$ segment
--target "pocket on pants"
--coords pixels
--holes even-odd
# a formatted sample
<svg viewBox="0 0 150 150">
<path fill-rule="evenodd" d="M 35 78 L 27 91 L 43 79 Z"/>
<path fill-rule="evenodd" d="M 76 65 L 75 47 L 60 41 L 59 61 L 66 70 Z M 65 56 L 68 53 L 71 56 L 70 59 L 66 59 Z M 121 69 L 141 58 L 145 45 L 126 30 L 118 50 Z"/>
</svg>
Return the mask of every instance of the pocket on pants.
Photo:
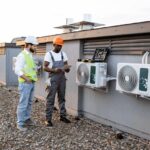
<svg viewBox="0 0 150 150">
<path fill-rule="evenodd" d="M 20 85 L 19 83 L 18 90 L 21 91 L 22 91 L 24 87 L 23 83 L 21 83 Z"/>
<path fill-rule="evenodd" d="M 48 92 L 50 91 L 51 82 L 51 78 L 47 78 L 45 82 L 46 86 L 45 91 Z"/>
<path fill-rule="evenodd" d="M 45 82 L 47 86 L 51 86 L 51 78 L 48 78 Z"/>
</svg>

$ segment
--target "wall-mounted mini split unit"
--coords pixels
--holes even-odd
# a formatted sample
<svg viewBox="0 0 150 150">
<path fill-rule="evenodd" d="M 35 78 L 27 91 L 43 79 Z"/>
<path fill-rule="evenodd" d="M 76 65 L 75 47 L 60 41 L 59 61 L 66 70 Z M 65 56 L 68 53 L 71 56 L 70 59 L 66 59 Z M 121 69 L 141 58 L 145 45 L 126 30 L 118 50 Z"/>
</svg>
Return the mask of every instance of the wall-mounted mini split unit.
<svg viewBox="0 0 150 150">
<path fill-rule="evenodd" d="M 93 62 L 95 63 L 85 62 L 77 62 L 76 67 L 77 67 L 76 76 L 76 83 L 79 85 L 88 86 L 94 88 L 99 88 L 106 87 L 107 81 L 106 83 L 107 69 L 107 63 Z"/>
<path fill-rule="evenodd" d="M 118 63 L 117 68 L 117 77 L 116 86 L 116 90 L 118 90 L 122 92 L 130 93 L 140 95 L 149 97 L 150 95 L 150 64 L 146 64 L 128 63 Z"/>
</svg>

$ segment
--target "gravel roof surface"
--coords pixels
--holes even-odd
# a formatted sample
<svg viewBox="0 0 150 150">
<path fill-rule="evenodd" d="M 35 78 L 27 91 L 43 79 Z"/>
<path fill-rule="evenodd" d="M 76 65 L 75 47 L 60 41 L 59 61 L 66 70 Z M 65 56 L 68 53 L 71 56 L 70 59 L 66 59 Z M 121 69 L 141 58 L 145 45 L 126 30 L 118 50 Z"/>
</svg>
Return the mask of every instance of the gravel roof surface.
<svg viewBox="0 0 150 150">
<path fill-rule="evenodd" d="M 23 132 L 19 131 L 16 127 L 16 109 L 19 97 L 17 92 L 15 90 L 9 89 L 0 84 L 0 150 L 150 150 L 150 141 L 138 137 L 127 133 L 122 132 L 121 137 L 117 135 L 118 131 L 112 127 L 101 124 L 90 120 L 85 118 L 80 118 L 80 120 L 72 116 L 68 116 L 72 123 L 70 124 L 66 124 L 59 121 L 58 111 L 54 111 L 53 120 L 54 128 L 49 128 L 45 127 L 44 123 L 45 119 L 45 105 L 43 101 L 34 100 L 33 107 L 33 114 L 32 112 L 33 119 L 36 123 L 36 126 L 30 126 L 27 132 Z"/>
</svg>

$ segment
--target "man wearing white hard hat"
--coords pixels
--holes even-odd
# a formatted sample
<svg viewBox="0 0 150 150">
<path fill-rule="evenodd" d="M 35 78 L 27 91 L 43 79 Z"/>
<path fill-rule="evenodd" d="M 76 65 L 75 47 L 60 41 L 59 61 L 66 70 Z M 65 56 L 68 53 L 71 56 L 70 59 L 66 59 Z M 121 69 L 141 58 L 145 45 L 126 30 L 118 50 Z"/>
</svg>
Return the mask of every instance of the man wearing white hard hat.
<svg viewBox="0 0 150 150">
<path fill-rule="evenodd" d="M 30 36 L 25 39 L 24 49 L 17 57 L 17 59 L 15 65 L 15 72 L 18 76 L 19 85 L 18 88 L 20 95 L 19 104 L 18 102 L 17 111 L 17 128 L 21 131 L 26 131 L 28 126 L 31 125 L 35 124 L 34 123 L 31 119 L 32 102 L 34 94 L 34 89 L 35 83 L 37 80 L 36 66 L 35 65 L 32 54 L 34 53 L 36 49 L 36 45 L 38 45 L 38 42 L 36 38 L 32 36 Z"/>
</svg>

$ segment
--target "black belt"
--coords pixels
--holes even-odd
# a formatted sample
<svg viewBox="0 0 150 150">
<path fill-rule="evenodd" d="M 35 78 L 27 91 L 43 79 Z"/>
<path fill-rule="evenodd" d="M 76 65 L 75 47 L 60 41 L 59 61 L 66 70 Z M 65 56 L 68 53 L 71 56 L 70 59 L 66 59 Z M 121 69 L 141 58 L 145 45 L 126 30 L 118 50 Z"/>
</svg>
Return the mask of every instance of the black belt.
<svg viewBox="0 0 150 150">
<path fill-rule="evenodd" d="M 31 80 L 30 82 L 25 81 L 24 83 L 29 83 L 32 82 L 30 83 L 35 83 L 37 81 Z"/>
</svg>

